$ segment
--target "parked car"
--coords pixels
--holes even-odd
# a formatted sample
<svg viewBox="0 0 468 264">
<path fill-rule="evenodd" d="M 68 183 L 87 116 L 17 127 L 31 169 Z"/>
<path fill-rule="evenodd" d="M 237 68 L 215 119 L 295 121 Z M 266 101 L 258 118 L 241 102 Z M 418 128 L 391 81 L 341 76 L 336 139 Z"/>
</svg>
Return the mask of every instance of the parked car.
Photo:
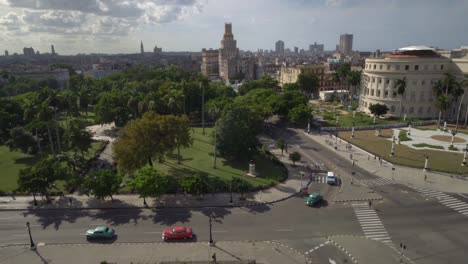
<svg viewBox="0 0 468 264">
<path fill-rule="evenodd" d="M 174 227 L 165 229 L 162 234 L 162 238 L 164 241 L 182 239 L 189 239 L 193 237 L 193 232 L 191 228 L 189 228 L 182 226 L 176 226 Z"/>
<path fill-rule="evenodd" d="M 91 229 L 86 232 L 86 238 L 89 239 L 101 239 L 99 238 L 109 239 L 113 238 L 115 235 L 115 231 L 112 229 L 106 226 L 99 226 L 94 229 Z"/>
<path fill-rule="evenodd" d="M 310 206 L 314 206 L 323 200 L 323 198 L 321 194 L 317 193 L 312 193 L 314 194 L 310 194 L 308 198 L 306 200 L 306 205 Z"/>
</svg>

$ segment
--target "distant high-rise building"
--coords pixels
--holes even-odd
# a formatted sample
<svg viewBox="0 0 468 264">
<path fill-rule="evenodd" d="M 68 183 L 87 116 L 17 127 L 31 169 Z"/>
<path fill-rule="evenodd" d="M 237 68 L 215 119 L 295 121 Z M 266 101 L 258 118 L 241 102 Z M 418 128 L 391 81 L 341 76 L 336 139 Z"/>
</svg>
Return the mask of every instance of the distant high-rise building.
<svg viewBox="0 0 468 264">
<path fill-rule="evenodd" d="M 5 50 L 5 56 L 9 56 L 9 54 L 8 50 Z"/>
<path fill-rule="evenodd" d="M 280 40 L 278 40 L 275 44 L 275 49 L 276 53 L 284 53 L 284 41 Z"/>
<path fill-rule="evenodd" d="M 54 45 L 51 45 L 51 54 L 54 55 L 56 54 L 55 51 Z"/>
<path fill-rule="evenodd" d="M 203 74 L 213 77 L 218 76 L 225 80 L 240 80 L 238 79 L 251 80 L 255 78 L 255 62 L 253 57 L 241 57 L 237 44 L 232 32 L 232 23 L 225 23 L 225 30 L 223 38 L 221 41 L 221 47 L 219 50 L 205 49 L 202 50 L 202 64 L 201 69 Z M 219 58 L 216 60 L 216 55 Z"/>
<path fill-rule="evenodd" d="M 35 52 L 33 48 L 32 47 L 28 48 L 24 47 L 23 50 L 23 54 L 26 56 L 34 56 L 35 54 Z"/>
<path fill-rule="evenodd" d="M 299 53 L 299 48 L 298 47 L 294 47 L 294 53 L 297 54 Z"/>
<path fill-rule="evenodd" d="M 144 48 L 143 43 L 141 40 L 140 49 L 140 53 L 143 54 L 144 54 Z"/>
<path fill-rule="evenodd" d="M 339 49 L 339 53 L 340 52 L 346 55 L 351 55 L 352 51 L 353 39 L 353 35 L 351 34 L 342 34 L 344 35 L 340 35 Z"/>
<path fill-rule="evenodd" d="M 317 42 L 314 42 L 314 44 L 310 44 L 309 47 L 309 52 L 316 54 L 319 53 L 323 53 L 324 51 L 324 44 L 317 44 Z"/>
<path fill-rule="evenodd" d="M 162 52 L 162 48 L 158 48 L 156 44 L 153 50 L 154 53 L 158 54 Z"/>
</svg>

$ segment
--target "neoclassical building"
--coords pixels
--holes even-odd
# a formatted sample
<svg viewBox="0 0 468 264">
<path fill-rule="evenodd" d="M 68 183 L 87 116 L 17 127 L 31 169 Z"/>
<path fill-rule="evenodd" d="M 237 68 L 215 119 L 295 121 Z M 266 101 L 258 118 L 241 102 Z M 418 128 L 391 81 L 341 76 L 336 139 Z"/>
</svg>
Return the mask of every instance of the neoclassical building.
<svg viewBox="0 0 468 264">
<path fill-rule="evenodd" d="M 467 73 L 468 58 L 465 53 L 462 58 L 455 59 L 442 55 L 431 48 L 423 46 L 412 46 L 399 49 L 393 53 L 383 56 L 378 56 L 366 59 L 362 78 L 360 99 L 359 106 L 360 110 L 365 112 L 370 113 L 369 108 L 370 104 L 384 104 L 389 108 L 388 115 L 393 116 L 403 116 L 421 118 L 437 118 L 439 111 L 435 106 L 436 99 L 433 93 L 433 87 L 436 82 L 445 78 L 445 73 L 451 73 L 456 76 L 459 80 L 463 79 L 463 74 Z M 402 97 L 397 93 L 396 81 L 406 77 L 406 89 Z M 455 116 L 458 109 L 459 104 L 457 103 L 452 105 L 447 114 L 449 118 Z M 465 109 L 468 101 L 468 96 L 466 96 L 462 105 L 462 117 L 468 109 Z M 402 106 L 400 110 L 400 97 L 402 100 Z"/>
</svg>

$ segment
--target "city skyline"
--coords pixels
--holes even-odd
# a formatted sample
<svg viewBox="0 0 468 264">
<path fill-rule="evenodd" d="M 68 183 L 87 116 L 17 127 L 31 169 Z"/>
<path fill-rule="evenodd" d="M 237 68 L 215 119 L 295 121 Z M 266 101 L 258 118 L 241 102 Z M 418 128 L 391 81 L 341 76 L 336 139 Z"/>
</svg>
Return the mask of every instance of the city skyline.
<svg viewBox="0 0 468 264">
<path fill-rule="evenodd" d="M 182 0 L 172 1 L 163 0 L 121 1 L 91 0 L 59 4 L 51 0 L 28 0 L 22 1 L 0 0 L 0 28 L 2 28 L 0 48 L 9 52 L 21 54 L 23 47 L 32 47 L 42 53 L 50 52 L 50 45 L 54 45 L 57 53 L 64 55 L 83 53 L 140 53 L 140 40 L 148 47 L 160 46 L 166 51 L 199 51 L 203 48 L 216 48 L 219 44 L 219 36 L 223 31 L 222 25 L 226 22 L 234 23 L 240 50 L 275 49 L 275 42 L 280 39 L 285 42 L 285 47 L 292 50 L 295 46 L 307 50 L 310 44 L 315 42 L 325 44 L 325 50 L 334 50 L 341 34 L 354 34 L 353 49 L 363 51 L 390 50 L 409 45 L 425 45 L 448 49 L 456 48 L 468 44 L 468 36 L 460 33 L 468 20 L 462 12 L 468 9 L 468 2 L 460 0 L 441 2 L 435 0 L 406 2 L 401 0 L 387 1 L 354 0 L 292 1 L 267 0 L 243 1 Z M 436 17 L 451 17 L 442 21 Z"/>
</svg>

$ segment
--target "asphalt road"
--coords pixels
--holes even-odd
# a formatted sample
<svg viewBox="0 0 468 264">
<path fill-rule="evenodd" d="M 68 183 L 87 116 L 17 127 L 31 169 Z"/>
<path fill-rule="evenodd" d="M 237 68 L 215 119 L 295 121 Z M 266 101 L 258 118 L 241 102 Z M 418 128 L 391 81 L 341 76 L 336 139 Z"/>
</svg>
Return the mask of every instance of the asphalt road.
<svg viewBox="0 0 468 264">
<path fill-rule="evenodd" d="M 118 237 L 114 242 L 148 242 L 161 241 L 161 233 L 164 228 L 180 224 L 192 227 L 196 234 L 196 241 L 209 241 L 209 215 L 214 216 L 213 227 L 213 239 L 226 241 L 265 240 L 275 240 L 291 246 L 301 252 L 306 252 L 324 243 L 329 235 L 351 235 L 364 236 L 363 230 L 350 203 L 324 203 L 321 207 L 311 208 L 304 205 L 304 197 L 295 197 L 273 205 L 245 208 L 164 209 L 160 210 L 108 210 L 18 211 L 0 212 L 0 245 L 23 243 L 28 243 L 28 237 L 25 225 L 28 220 L 31 224 L 31 231 L 35 242 L 50 243 L 88 243 L 83 235 L 87 229 L 100 225 L 108 225 L 116 229 Z M 395 184 L 378 186 L 373 189 L 385 198 L 381 201 L 373 203 L 373 207 L 396 247 L 401 243 L 405 243 L 407 247 L 404 253 L 417 263 L 465 263 L 468 258 L 468 217 L 443 205 L 436 200 L 428 198 L 407 187 Z M 324 166 L 338 166 L 344 171 L 352 171 L 347 162 L 334 155 L 332 151 L 323 149 L 292 129 L 285 133 L 292 149 L 297 148 L 307 154 L 308 162 L 325 164 Z M 313 258 L 324 264 L 331 260 L 337 263 L 349 263 L 344 254 L 331 245 L 325 245 L 313 251 Z M 335 187 L 314 185 L 331 197 L 336 191 Z M 356 170 L 359 177 L 373 178 L 374 176 L 362 171 Z M 466 201 L 466 198 L 459 196 L 459 200 Z"/>
</svg>

